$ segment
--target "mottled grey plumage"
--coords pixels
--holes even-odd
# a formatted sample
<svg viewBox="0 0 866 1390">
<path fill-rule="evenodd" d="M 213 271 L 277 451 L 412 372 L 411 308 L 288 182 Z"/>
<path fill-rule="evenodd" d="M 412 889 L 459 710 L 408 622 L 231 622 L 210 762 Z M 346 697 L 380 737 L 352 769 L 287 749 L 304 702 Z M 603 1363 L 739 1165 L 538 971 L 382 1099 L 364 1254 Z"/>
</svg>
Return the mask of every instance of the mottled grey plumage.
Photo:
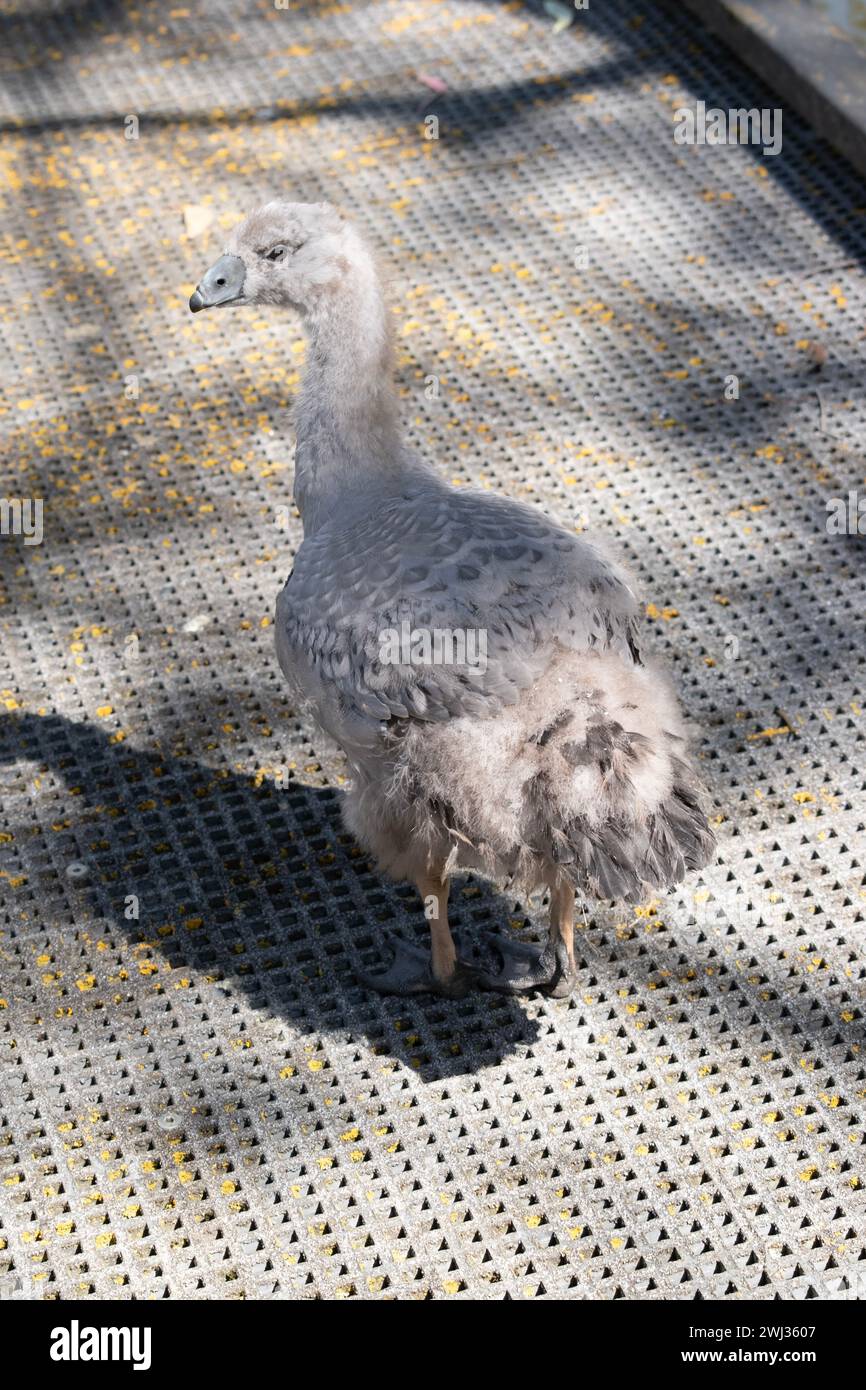
<svg viewBox="0 0 866 1390">
<path fill-rule="evenodd" d="M 391 494 L 376 499 L 372 512 L 358 516 L 354 505 L 340 506 L 318 532 L 303 544 L 277 607 L 281 660 L 291 678 L 310 667 L 315 679 L 337 696 L 344 711 L 370 719 L 370 742 L 381 738 L 380 720 L 410 717 L 433 721 L 471 714 L 488 718 L 514 702 L 549 665 L 555 641 L 570 651 L 614 651 L 627 663 L 637 657 L 637 615 L 635 601 L 622 576 L 594 547 L 522 505 L 488 492 L 449 487 L 419 468 L 417 477 L 407 476 Z M 405 619 L 417 630 L 481 630 L 486 634 L 487 658 L 483 671 L 477 666 L 383 664 L 380 657 L 381 632 L 398 627 Z"/>
<path fill-rule="evenodd" d="M 687 756 L 676 701 L 667 679 L 639 653 L 639 608 L 624 572 L 594 543 L 563 528 L 534 509 L 490 492 L 448 485 L 403 446 L 392 390 L 389 323 L 372 258 L 355 230 L 326 205 L 272 204 L 251 215 L 230 238 L 227 255 L 243 260 L 247 273 L 239 303 L 286 303 L 302 310 L 311 346 L 297 414 L 296 494 L 306 533 L 276 610 L 277 656 L 296 697 L 345 750 L 354 774 L 345 809 L 346 822 L 387 871 L 444 897 L 449 873 L 467 867 L 551 890 L 552 943 L 540 963 L 511 965 L 483 982 L 494 988 L 548 987 L 565 994 L 575 979 L 569 907 L 573 888 L 589 897 L 635 899 L 666 888 L 706 862 L 714 847 Z M 412 630 L 484 633 L 487 662 L 383 661 L 383 635 L 406 624 Z M 468 972 L 456 960 L 443 911 L 433 928 L 433 973 L 413 973 L 404 961 L 373 983 L 403 992 L 429 986 L 450 994 L 466 987 Z"/>
</svg>

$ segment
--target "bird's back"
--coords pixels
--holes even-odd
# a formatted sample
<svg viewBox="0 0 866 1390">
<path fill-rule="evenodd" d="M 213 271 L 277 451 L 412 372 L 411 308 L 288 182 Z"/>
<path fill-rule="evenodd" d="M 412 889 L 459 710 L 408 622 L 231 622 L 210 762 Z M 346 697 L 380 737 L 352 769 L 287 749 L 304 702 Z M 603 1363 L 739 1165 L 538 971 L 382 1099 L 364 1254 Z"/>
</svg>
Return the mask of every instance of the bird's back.
<svg viewBox="0 0 866 1390">
<path fill-rule="evenodd" d="M 522 503 L 481 490 L 448 487 L 426 473 L 413 478 L 365 512 L 337 513 L 302 544 L 277 608 L 281 663 L 291 680 L 330 689 L 348 709 L 375 722 L 396 718 L 445 719 L 463 714 L 490 715 L 514 701 L 545 668 L 557 649 L 614 651 L 627 664 L 638 662 L 638 605 L 622 571 L 595 546 Z M 406 631 L 475 635 L 477 650 L 483 638 L 484 661 L 473 664 L 386 659 L 389 635 Z"/>
</svg>

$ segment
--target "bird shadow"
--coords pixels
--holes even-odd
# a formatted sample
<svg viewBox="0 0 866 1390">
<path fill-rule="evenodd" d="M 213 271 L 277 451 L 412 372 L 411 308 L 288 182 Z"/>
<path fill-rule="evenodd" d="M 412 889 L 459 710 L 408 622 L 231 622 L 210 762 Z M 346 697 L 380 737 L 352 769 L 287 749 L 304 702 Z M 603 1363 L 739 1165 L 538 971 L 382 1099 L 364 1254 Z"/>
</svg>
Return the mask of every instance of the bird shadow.
<svg viewBox="0 0 866 1390">
<path fill-rule="evenodd" d="M 387 939 L 394 931 L 422 943 L 428 934 L 416 893 L 383 882 L 340 824 L 338 792 L 291 781 L 284 787 L 195 760 L 118 743 L 97 727 L 55 714 L 23 714 L 0 719 L 0 766 L 23 762 L 31 766 L 7 779 L 4 802 L 14 839 L 0 848 L 6 876 L 22 883 L 6 919 L 10 938 L 42 929 L 58 952 L 95 931 L 128 955 L 130 942 L 158 965 L 152 984 L 162 990 L 183 979 L 220 1007 L 226 995 L 243 996 L 253 1009 L 290 1024 L 304 1035 L 336 1034 L 344 1045 L 363 1035 L 376 1053 L 404 1062 L 426 1081 L 482 1071 L 537 1039 L 541 1026 L 515 1000 L 478 992 L 456 1002 L 423 995 L 406 999 L 380 996 L 360 984 L 355 971 L 376 969 L 388 959 Z M 471 898 L 457 897 L 452 921 L 462 941 L 502 919 L 508 907 L 490 891 L 470 888 Z M 34 766 L 51 803 L 51 824 L 36 824 L 15 810 L 26 800 Z"/>
</svg>

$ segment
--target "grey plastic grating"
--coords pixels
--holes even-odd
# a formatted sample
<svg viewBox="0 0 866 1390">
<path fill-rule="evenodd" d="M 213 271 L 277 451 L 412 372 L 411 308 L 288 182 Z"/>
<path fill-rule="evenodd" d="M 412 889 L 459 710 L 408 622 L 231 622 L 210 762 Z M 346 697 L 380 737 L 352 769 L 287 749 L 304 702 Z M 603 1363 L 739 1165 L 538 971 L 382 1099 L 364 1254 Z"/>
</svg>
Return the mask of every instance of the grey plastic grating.
<svg viewBox="0 0 866 1390">
<path fill-rule="evenodd" d="M 420 0 L 278 9 L 246 3 L 2 7 L 3 293 L 5 495 L 45 498 L 45 543 L 3 539 L 2 833 L 0 837 L 0 1295 L 40 1297 L 847 1298 L 864 1294 L 863 633 L 862 540 L 825 532 L 826 500 L 863 485 L 864 192 L 834 156 L 786 110 L 783 154 L 673 145 L 671 111 L 685 100 L 731 107 L 777 103 L 690 21 L 621 1 L 594 5 L 558 36 L 548 16 L 520 7 Z M 341 831 L 337 804 L 344 763 L 287 708 L 268 620 L 297 542 L 287 413 L 301 356 L 295 324 L 263 313 L 189 317 L 185 300 L 221 238 L 183 236 L 182 206 L 211 203 L 223 220 L 274 193 L 339 201 L 368 227 L 390 274 L 404 409 L 416 445 L 458 481 L 482 481 L 614 536 L 644 591 L 656 645 L 674 666 L 718 807 L 721 854 L 702 879 L 645 910 L 593 910 L 580 933 L 580 987 L 572 1000 L 380 1001 L 353 982 L 391 930 L 425 931 L 411 893 L 384 883 Z M 540 929 L 544 916 L 469 880 L 455 896 L 461 933 Z M 424 139 L 421 110 L 439 115 L 439 141 Z M 450 90 L 434 98 L 417 73 L 443 77 Z M 740 400 L 724 400 L 724 378 L 740 376 Z M 125 116 L 140 117 L 139 140 L 124 140 Z"/>
</svg>

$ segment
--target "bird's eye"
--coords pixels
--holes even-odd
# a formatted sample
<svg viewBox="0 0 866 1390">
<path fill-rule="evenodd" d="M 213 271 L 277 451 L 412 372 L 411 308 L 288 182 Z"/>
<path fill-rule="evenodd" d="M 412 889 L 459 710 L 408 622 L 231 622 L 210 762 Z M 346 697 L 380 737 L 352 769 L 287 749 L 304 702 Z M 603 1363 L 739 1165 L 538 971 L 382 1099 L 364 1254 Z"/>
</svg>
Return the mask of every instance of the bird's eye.
<svg viewBox="0 0 866 1390">
<path fill-rule="evenodd" d="M 267 253 L 266 258 L 271 261 L 277 261 L 283 258 L 287 252 L 287 247 L 283 244 L 279 244 L 271 248 Z"/>
</svg>

